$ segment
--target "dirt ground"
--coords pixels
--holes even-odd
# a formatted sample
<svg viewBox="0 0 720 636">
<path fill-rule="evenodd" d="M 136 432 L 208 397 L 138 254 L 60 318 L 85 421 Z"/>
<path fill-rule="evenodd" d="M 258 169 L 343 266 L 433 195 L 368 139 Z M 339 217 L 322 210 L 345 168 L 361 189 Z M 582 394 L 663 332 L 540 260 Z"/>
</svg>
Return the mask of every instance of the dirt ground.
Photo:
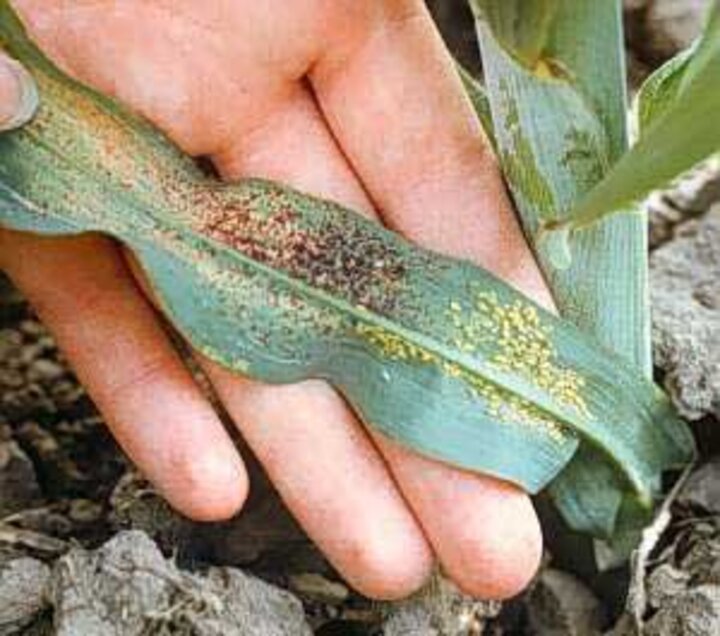
<svg viewBox="0 0 720 636">
<path fill-rule="evenodd" d="M 637 633 L 640 625 L 649 636 L 720 635 L 720 256 L 720 166 L 710 162 L 667 192 L 653 196 L 647 204 L 651 215 L 653 332 L 658 378 L 668 389 L 682 414 L 692 423 L 702 450 L 702 460 L 645 540 L 645 554 L 629 568 L 599 574 L 591 564 L 589 544 L 566 536 L 551 515 L 546 520 L 549 539 L 546 564 L 527 594 L 503 606 L 465 598 L 439 577 L 419 596 L 398 605 L 371 603 L 346 587 L 291 519 L 257 465 L 251 465 L 253 492 L 248 506 L 239 518 L 223 524 L 194 524 L 176 516 L 120 453 L 92 404 L 49 335 L 18 292 L 0 277 L 0 634 L 85 636 L 186 635 L 455 636 L 472 635 L 624 636 Z M 699 2 L 635 1 L 626 3 L 633 82 L 687 43 L 698 29 Z M 467 66 L 479 72 L 472 27 L 464 0 L 438 0 L 430 3 L 450 44 Z M 624 603 L 630 585 L 630 603 Z"/>
</svg>

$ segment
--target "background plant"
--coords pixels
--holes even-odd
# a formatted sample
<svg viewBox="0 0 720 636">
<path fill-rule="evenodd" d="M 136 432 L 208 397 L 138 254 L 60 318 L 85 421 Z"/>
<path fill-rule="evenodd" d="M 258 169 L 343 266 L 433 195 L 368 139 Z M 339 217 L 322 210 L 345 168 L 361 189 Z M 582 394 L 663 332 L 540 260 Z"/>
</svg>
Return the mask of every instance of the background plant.
<svg viewBox="0 0 720 636">
<path fill-rule="evenodd" d="M 538 0 L 522 1 L 470 0 L 476 16 L 495 145 L 527 235 L 534 248 L 563 316 L 593 335 L 648 376 L 652 373 L 648 290 L 647 221 L 636 202 L 651 190 L 663 185 L 720 148 L 720 128 L 712 122 L 720 104 L 719 7 L 712 5 L 705 34 L 695 47 L 650 78 L 639 99 L 640 139 L 630 151 L 627 123 L 628 105 L 621 2 L 582 0 Z M 553 499 L 571 502 L 572 514 L 565 516 L 574 528 L 600 536 L 614 534 L 614 546 L 601 552 L 607 565 L 624 557 L 649 519 L 649 510 L 640 508 L 617 487 L 618 474 L 591 446 L 584 446 L 550 488 Z"/>
</svg>

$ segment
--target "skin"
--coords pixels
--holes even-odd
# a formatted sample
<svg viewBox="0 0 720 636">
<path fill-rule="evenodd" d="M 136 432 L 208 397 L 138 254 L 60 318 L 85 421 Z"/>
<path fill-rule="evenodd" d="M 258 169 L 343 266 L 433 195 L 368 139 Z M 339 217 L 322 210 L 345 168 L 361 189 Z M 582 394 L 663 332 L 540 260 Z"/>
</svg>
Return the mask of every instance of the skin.
<svg viewBox="0 0 720 636">
<path fill-rule="evenodd" d="M 450 58 L 421 0 L 264 0 L 124 0 L 15 0 L 15 5 L 39 45 L 68 73 L 118 98 L 153 121 L 190 155 L 209 157 L 225 179 L 254 176 L 274 179 L 340 202 L 378 220 L 419 244 L 479 263 L 548 306 L 552 302 L 515 220 L 488 143 L 457 80 Z M 511 484 L 461 471 L 414 454 L 365 429 L 331 387 L 317 380 L 281 387 L 259 384 L 201 360 L 220 399 L 300 523 L 350 584 L 369 597 L 402 598 L 422 586 L 436 561 L 463 590 L 481 598 L 507 598 L 522 590 L 536 571 L 542 550 L 540 528 L 529 497 Z M 96 236 L 57 240 L 0 231 L 0 266 L 27 295 L 68 356 L 125 451 L 176 509 L 197 520 L 223 520 L 240 510 L 249 489 L 244 465 L 219 419 L 167 339 L 150 298 L 143 293 L 142 277 L 117 244 Z M 0 122 L 7 121 L 19 92 L 16 75 L 0 62 Z"/>
</svg>

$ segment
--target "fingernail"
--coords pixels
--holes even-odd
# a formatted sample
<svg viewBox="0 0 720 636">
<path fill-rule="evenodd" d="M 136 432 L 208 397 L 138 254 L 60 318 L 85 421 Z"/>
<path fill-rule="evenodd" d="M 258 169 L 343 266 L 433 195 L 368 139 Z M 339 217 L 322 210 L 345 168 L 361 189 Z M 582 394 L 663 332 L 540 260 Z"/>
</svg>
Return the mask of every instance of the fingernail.
<svg viewBox="0 0 720 636">
<path fill-rule="evenodd" d="M 10 101 L 6 103 L 0 103 L 0 131 L 8 131 L 19 127 L 31 120 L 37 109 L 39 102 L 39 96 L 36 85 L 32 77 L 21 64 L 0 54 L 0 84 L 3 88 L 0 92 L 1 99 Z"/>
</svg>

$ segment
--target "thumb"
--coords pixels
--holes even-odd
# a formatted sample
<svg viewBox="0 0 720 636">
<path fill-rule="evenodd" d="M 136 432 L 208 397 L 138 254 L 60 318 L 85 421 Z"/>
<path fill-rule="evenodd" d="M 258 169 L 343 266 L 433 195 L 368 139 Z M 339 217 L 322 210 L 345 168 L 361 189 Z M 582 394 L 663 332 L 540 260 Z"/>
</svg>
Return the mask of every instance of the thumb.
<svg viewBox="0 0 720 636">
<path fill-rule="evenodd" d="M 0 131 L 6 131 L 22 126 L 32 118 L 38 106 L 39 98 L 36 86 L 31 76 L 19 63 L 0 52 Z"/>
</svg>

